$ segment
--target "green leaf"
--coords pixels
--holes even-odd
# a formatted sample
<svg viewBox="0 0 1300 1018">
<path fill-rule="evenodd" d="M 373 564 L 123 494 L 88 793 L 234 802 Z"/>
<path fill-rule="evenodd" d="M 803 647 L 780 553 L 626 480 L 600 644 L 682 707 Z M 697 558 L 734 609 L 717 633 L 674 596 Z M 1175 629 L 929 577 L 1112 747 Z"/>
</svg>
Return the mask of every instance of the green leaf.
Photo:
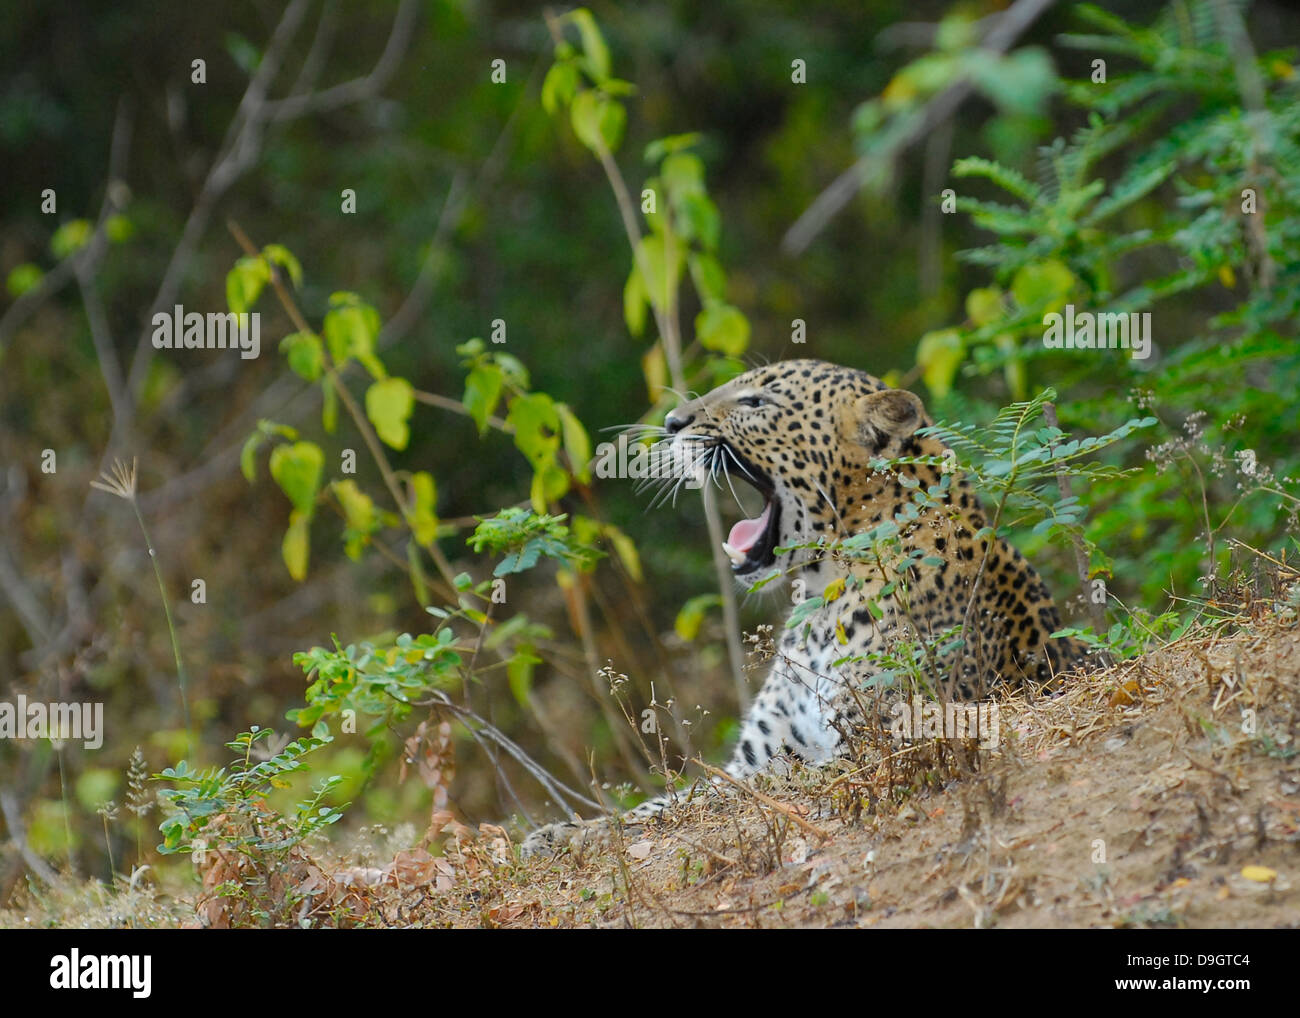
<svg viewBox="0 0 1300 1018">
<path fill-rule="evenodd" d="M 588 69 L 596 81 L 600 82 L 609 77 L 611 72 L 611 62 L 608 48 L 592 14 L 585 8 L 576 8 L 564 16 L 577 27 L 581 38 Z"/>
<path fill-rule="evenodd" d="M 725 301 L 726 293 L 726 277 L 721 265 L 713 255 L 705 253 L 694 253 L 688 256 L 688 264 L 694 288 L 704 304 L 716 301 Z"/>
<path fill-rule="evenodd" d="M 87 219 L 75 219 L 61 225 L 56 229 L 50 240 L 50 249 L 52 254 L 59 259 L 65 258 L 85 246 L 91 238 L 94 232 L 92 224 Z"/>
<path fill-rule="evenodd" d="M 256 453 L 265 438 L 260 431 L 254 431 L 246 440 L 241 449 L 240 460 L 241 471 L 250 485 L 256 481 Z"/>
<path fill-rule="evenodd" d="M 542 663 L 542 659 L 535 654 L 531 645 L 521 645 L 507 663 L 507 677 L 510 691 L 521 707 L 528 707 L 535 665 Z"/>
<path fill-rule="evenodd" d="M 559 61 L 549 69 L 543 83 L 541 94 L 542 107 L 549 114 L 554 114 L 558 109 L 568 106 L 576 93 L 580 83 L 580 73 L 576 64 L 571 61 Z"/>
<path fill-rule="evenodd" d="M 246 74 L 250 76 L 255 72 L 261 60 L 261 55 L 259 51 L 249 40 L 239 33 L 231 31 L 225 34 L 225 47 L 235 64 Z"/>
<path fill-rule="evenodd" d="M 323 468 L 323 453 L 317 444 L 307 441 L 300 441 L 295 443 L 278 445 L 272 451 L 269 463 L 271 475 L 287 496 L 297 512 L 308 520 L 312 514 Z"/>
<path fill-rule="evenodd" d="M 953 381 L 965 355 L 964 341 L 960 331 L 952 328 L 930 332 L 922 337 L 918 346 L 917 363 L 922 369 L 922 374 L 927 386 L 936 398 L 943 398 L 951 389 Z"/>
<path fill-rule="evenodd" d="M 705 250 L 711 251 L 716 249 L 720 237 L 721 225 L 720 215 L 715 205 L 709 197 L 702 193 L 684 195 L 680 200 L 680 218 L 679 229 L 689 238 L 696 239 Z"/>
<path fill-rule="evenodd" d="M 308 567 L 310 548 L 310 516 L 295 510 L 290 514 L 290 523 L 282 542 L 282 556 L 291 577 L 300 582 L 305 579 Z"/>
<path fill-rule="evenodd" d="M 612 99 L 597 90 L 589 89 L 577 93 L 570 109 L 571 122 L 576 135 L 587 148 L 599 154 L 602 148 L 612 153 L 616 151 L 622 138 L 626 120 L 626 113 L 622 103 Z"/>
<path fill-rule="evenodd" d="M 603 528 L 604 533 L 611 543 L 618 558 L 632 580 L 639 583 L 643 581 L 643 573 L 639 553 L 633 540 L 617 527 L 611 524 L 606 524 Z"/>
<path fill-rule="evenodd" d="M 269 263 L 285 269 L 295 289 L 301 288 L 302 282 L 302 269 L 298 260 L 284 245 L 270 244 L 263 248 L 262 255 Z"/>
<path fill-rule="evenodd" d="M 998 320 L 1003 316 L 1002 292 L 999 287 L 994 286 L 986 288 L 976 288 L 967 295 L 965 306 L 967 315 L 976 326 L 983 326 Z"/>
<path fill-rule="evenodd" d="M 301 377 L 310 382 L 318 380 L 322 374 L 324 362 L 323 347 L 320 338 L 313 333 L 300 331 L 286 336 L 279 345 L 279 351 L 287 356 L 287 361 L 292 370 Z"/>
<path fill-rule="evenodd" d="M 369 530 L 376 521 L 373 499 L 359 489 L 355 481 L 348 479 L 333 482 L 331 487 L 344 511 L 346 521 L 348 526 L 358 530 Z"/>
<path fill-rule="evenodd" d="M 350 358 L 354 357 L 360 361 L 377 377 L 383 378 L 382 365 L 375 371 L 374 343 L 380 329 L 380 319 L 377 311 L 351 294 L 337 293 L 330 297 L 332 308 L 324 318 L 323 329 L 328 350 L 336 367 L 340 367 Z"/>
<path fill-rule="evenodd" d="M 16 298 L 37 286 L 45 274 L 38 266 L 32 263 L 22 263 L 10 271 L 6 280 L 6 288 L 10 295 Z"/>
<path fill-rule="evenodd" d="M 649 298 L 638 266 L 634 262 L 624 287 L 623 296 L 624 317 L 630 334 L 634 337 L 639 337 L 644 333 Z"/>
<path fill-rule="evenodd" d="M 1064 263 L 1055 258 L 1023 266 L 1014 276 L 1011 288 L 1012 294 L 1021 308 L 1028 310 L 1042 308 L 1045 312 L 1058 310 L 1063 307 L 1076 282 L 1076 277 Z"/>
<path fill-rule="evenodd" d="M 346 524 L 345 539 L 345 553 L 354 561 L 359 560 L 362 550 L 374 532 L 379 529 L 380 523 L 371 497 L 360 490 L 352 479 L 333 482 L 332 489 L 344 512 Z"/>
<path fill-rule="evenodd" d="M 513 399 L 507 419 L 514 429 L 514 442 L 536 470 L 553 461 L 560 444 L 559 433 L 562 427 L 552 398 L 544 393 L 532 393 Z"/>
<path fill-rule="evenodd" d="M 644 237 L 638 242 L 638 253 L 634 261 L 644 274 L 645 290 L 654 307 L 663 309 L 673 303 L 669 298 L 677 292 L 684 261 L 684 252 L 680 243 L 661 234 L 652 234 Z"/>
<path fill-rule="evenodd" d="M 496 353 L 495 358 L 497 365 L 501 368 L 506 384 L 518 389 L 526 390 L 530 387 L 529 374 L 522 362 L 512 355 L 505 353 Z"/>
<path fill-rule="evenodd" d="M 322 426 L 328 434 L 333 434 L 337 427 L 339 401 L 334 381 L 329 378 L 324 378 L 321 383 L 322 387 Z"/>
<path fill-rule="evenodd" d="M 123 243 L 131 239 L 135 233 L 134 223 L 127 217 L 121 214 L 109 215 L 104 224 L 104 232 L 109 241 L 114 244 Z"/>
<path fill-rule="evenodd" d="M 963 58 L 963 64 L 977 88 L 1004 112 L 1017 115 L 1026 116 L 1039 113 L 1049 97 L 1057 90 L 1059 83 L 1051 59 L 1045 51 L 1038 47 L 1026 45 L 1005 56 L 998 56 L 987 50 L 977 48 L 967 51 Z"/>
<path fill-rule="evenodd" d="M 436 486 L 433 478 L 429 473 L 421 471 L 412 475 L 410 481 L 412 500 L 408 521 L 415 539 L 420 545 L 427 546 L 436 538 L 438 523 L 435 509 L 436 505 Z"/>
<path fill-rule="evenodd" d="M 503 390 L 504 380 L 502 369 L 496 364 L 485 360 L 471 369 L 467 376 L 464 394 L 462 401 L 471 418 L 476 422 L 480 436 L 484 434 L 488 427 L 488 418 L 494 413 Z"/>
<path fill-rule="evenodd" d="M 259 256 L 241 257 L 226 276 L 226 294 L 228 307 L 231 312 L 237 314 L 246 313 L 255 305 L 270 277 L 269 267 L 264 259 Z"/>
<path fill-rule="evenodd" d="M 1017 171 L 980 157 L 968 157 L 957 161 L 953 168 L 953 176 L 957 178 L 976 177 L 986 178 L 1031 206 L 1037 204 L 1041 196 L 1041 188 L 1029 180 Z"/>
<path fill-rule="evenodd" d="M 365 397 L 366 412 L 378 435 L 386 444 L 395 449 L 401 450 L 406 448 L 410 438 L 408 422 L 414 407 L 414 390 L 408 381 L 399 377 L 391 377 L 374 382 L 367 390 Z"/>
<path fill-rule="evenodd" d="M 721 597 L 716 592 L 696 596 L 688 600 L 679 611 L 674 623 L 674 628 L 677 634 L 683 641 L 690 642 L 696 640 L 707 610 L 721 604 Z"/>
<path fill-rule="evenodd" d="M 584 483 L 590 483 L 591 478 L 589 465 L 592 457 L 592 447 L 587 431 L 581 422 L 566 404 L 556 404 L 555 408 L 560 421 L 564 449 L 568 457 L 573 475 Z"/>
<path fill-rule="evenodd" d="M 539 513 L 544 512 L 550 503 L 560 499 L 570 488 L 569 475 L 552 460 L 543 464 L 536 469 L 530 487 L 530 498 L 533 508 Z"/>
<path fill-rule="evenodd" d="M 671 197 L 676 200 L 692 195 L 702 194 L 704 190 L 704 165 L 701 159 L 693 153 L 681 151 L 668 155 L 664 160 L 660 169 L 660 176 Z"/>
<path fill-rule="evenodd" d="M 704 136 L 699 132 L 692 132 L 669 136 L 650 142 L 644 150 L 644 158 L 647 163 L 654 164 L 659 162 L 667 155 L 694 147 Z"/>
<path fill-rule="evenodd" d="M 728 356 L 739 356 L 747 349 L 750 335 L 750 325 L 745 315 L 733 306 L 721 303 L 715 303 L 708 306 L 697 315 L 695 322 L 696 338 L 707 349 L 722 353 Z"/>
</svg>

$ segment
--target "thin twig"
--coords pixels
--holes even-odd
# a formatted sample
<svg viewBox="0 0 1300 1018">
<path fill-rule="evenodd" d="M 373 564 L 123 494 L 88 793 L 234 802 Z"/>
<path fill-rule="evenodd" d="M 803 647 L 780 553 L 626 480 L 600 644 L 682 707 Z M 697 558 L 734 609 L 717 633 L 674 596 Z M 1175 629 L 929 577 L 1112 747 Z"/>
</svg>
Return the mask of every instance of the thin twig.
<svg viewBox="0 0 1300 1018">
<path fill-rule="evenodd" d="M 806 820 L 795 811 L 777 800 L 740 781 L 725 771 L 702 760 L 695 761 L 707 772 L 729 783 L 743 793 L 784 816 L 801 828 L 804 832 L 821 840 L 827 840 L 831 835 Z"/>
</svg>

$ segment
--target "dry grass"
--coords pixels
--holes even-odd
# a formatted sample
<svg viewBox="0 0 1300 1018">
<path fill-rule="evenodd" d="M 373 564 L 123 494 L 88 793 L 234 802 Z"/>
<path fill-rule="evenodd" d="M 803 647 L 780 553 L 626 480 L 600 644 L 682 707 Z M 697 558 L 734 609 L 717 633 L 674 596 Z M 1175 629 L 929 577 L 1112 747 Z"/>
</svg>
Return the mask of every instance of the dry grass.
<svg viewBox="0 0 1300 1018">
<path fill-rule="evenodd" d="M 411 915 L 414 922 L 460 926 L 743 926 L 1268 927 L 1300 925 L 1300 631 L 1293 620 L 1268 616 L 1233 636 L 1193 635 L 1153 654 L 1077 680 L 1063 696 L 1045 700 L 1008 699 L 1001 705 L 1002 739 L 999 749 L 979 755 L 976 773 L 955 779 L 954 748 L 933 744 L 913 746 L 868 769 L 804 773 L 786 782 L 767 782 L 757 795 L 706 796 L 679 808 L 661 825 L 627 829 L 611 843 L 551 861 L 506 865 L 471 885 L 458 882 Z"/>
<path fill-rule="evenodd" d="M 1050 699 L 1002 701 L 1000 747 L 977 753 L 971 743 L 878 744 L 869 766 L 797 773 L 790 778 L 691 796 L 661 823 L 624 829 L 602 843 L 552 860 L 517 861 L 501 828 L 468 829 L 441 815 L 440 854 L 429 855 L 414 836 L 380 838 L 344 863 L 303 858 L 312 893 L 299 908 L 314 924 L 398 927 L 813 927 L 836 926 L 1116 927 L 1123 926 L 1267 927 L 1300 925 L 1300 629 L 1293 615 L 1236 618 L 1232 636 L 1203 629 L 1162 650 L 1074 681 L 1066 694 Z M 209 897 L 180 908 L 149 891 L 62 888 L 0 915 L 1 925 L 223 925 L 223 908 Z"/>
</svg>

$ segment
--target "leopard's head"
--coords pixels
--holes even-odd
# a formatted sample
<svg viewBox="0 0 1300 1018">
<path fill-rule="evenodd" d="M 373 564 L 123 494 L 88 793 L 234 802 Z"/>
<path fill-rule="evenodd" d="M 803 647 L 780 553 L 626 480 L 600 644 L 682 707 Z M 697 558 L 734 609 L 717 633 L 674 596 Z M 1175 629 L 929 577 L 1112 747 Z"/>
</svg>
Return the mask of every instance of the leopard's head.
<svg viewBox="0 0 1300 1018">
<path fill-rule="evenodd" d="M 778 555 L 777 548 L 806 544 L 837 535 L 855 500 L 860 500 L 872 459 L 940 451 L 937 439 L 923 444 L 915 436 L 916 429 L 928 423 L 920 399 L 910 392 L 891 388 L 870 374 L 821 361 L 803 359 L 777 362 L 754 369 L 675 409 L 665 419 L 666 438 L 675 459 L 740 494 L 738 482 L 746 483 L 762 500 L 761 511 L 733 525 L 724 546 L 737 578 L 748 585 L 774 567 L 785 572 L 806 559 L 791 551 Z"/>
</svg>

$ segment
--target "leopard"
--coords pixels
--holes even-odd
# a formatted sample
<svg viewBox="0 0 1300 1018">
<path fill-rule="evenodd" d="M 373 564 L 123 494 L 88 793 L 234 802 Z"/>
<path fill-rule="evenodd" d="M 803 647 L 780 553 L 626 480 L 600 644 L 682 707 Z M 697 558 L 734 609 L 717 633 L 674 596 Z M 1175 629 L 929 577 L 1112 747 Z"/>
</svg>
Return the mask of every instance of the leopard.
<svg viewBox="0 0 1300 1018">
<path fill-rule="evenodd" d="M 1060 614 L 1045 583 L 1022 553 L 993 529 L 976 490 L 918 396 L 861 370 L 813 359 L 789 359 L 753 368 L 668 412 L 659 439 L 673 461 L 691 464 L 692 477 L 738 479 L 763 498 L 762 512 L 735 523 L 722 546 L 735 580 L 747 591 L 763 582 L 792 585 L 817 601 L 801 608 L 799 622 L 771 639 L 770 669 L 744 716 L 725 773 L 736 783 L 796 763 L 818 768 L 849 755 L 855 729 L 869 720 L 862 693 L 883 670 L 877 663 L 904 640 L 915 646 L 960 633 L 941 670 L 951 699 L 967 701 L 1026 686 L 1049 694 L 1084 662 L 1086 646 L 1062 630 Z M 558 851 L 609 825 L 610 817 L 552 823 L 528 833 L 521 846 L 525 856 Z M 835 549 L 883 533 L 896 535 L 894 556 L 841 555 Z M 620 816 L 623 823 L 642 824 L 672 809 L 673 793 L 643 802 Z"/>
</svg>

